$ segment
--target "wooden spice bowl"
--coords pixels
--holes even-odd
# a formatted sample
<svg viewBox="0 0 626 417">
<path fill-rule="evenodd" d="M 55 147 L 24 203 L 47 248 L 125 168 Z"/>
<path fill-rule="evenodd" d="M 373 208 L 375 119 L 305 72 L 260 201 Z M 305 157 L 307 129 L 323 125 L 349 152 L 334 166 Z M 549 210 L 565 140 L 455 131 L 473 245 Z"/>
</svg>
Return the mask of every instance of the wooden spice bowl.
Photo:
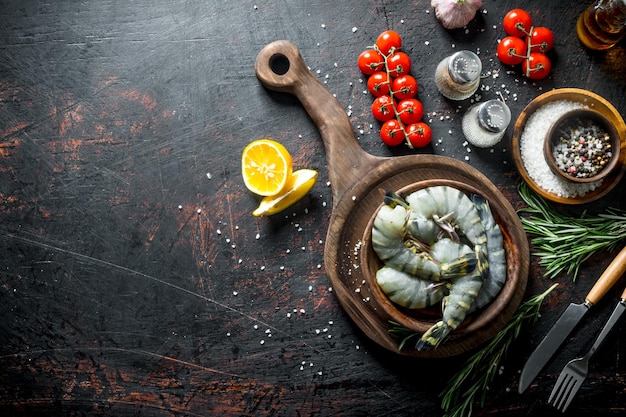
<svg viewBox="0 0 626 417">
<path fill-rule="evenodd" d="M 544 156 L 549 167 L 552 172 L 568 181 L 579 183 L 589 183 L 602 180 L 610 174 L 620 165 L 620 147 L 621 141 L 619 133 L 615 125 L 599 111 L 585 108 L 579 108 L 565 113 L 554 122 L 548 131 L 544 143 Z M 610 152 L 610 156 L 607 160 L 603 157 L 603 166 L 595 172 L 584 172 L 584 168 L 590 169 L 598 165 L 586 158 L 593 152 L 593 148 L 587 152 L 588 147 L 594 148 L 598 140 L 606 142 L 603 137 L 608 134 L 608 144 L 610 148 L 605 151 Z M 578 166 L 569 158 L 555 156 L 555 149 L 557 154 L 572 146 L 576 148 L 576 152 L 568 152 L 569 156 L 576 154 Z M 575 136 L 587 131 L 582 137 Z M 577 167 L 580 167 L 581 171 L 577 172 Z M 607 146 L 605 142 L 602 146 Z"/>
<path fill-rule="evenodd" d="M 576 88 L 560 88 L 543 93 L 534 99 L 525 107 L 516 120 L 511 138 L 511 156 L 521 178 L 538 195 L 550 201 L 561 204 L 574 205 L 586 204 L 600 199 L 612 191 L 620 182 L 626 172 L 626 123 L 617 109 L 608 101 L 599 95 L 587 90 Z M 526 166 L 521 154 L 521 138 L 528 122 L 533 115 L 545 105 L 562 100 L 566 100 L 578 103 L 603 113 L 616 127 L 622 139 L 620 157 L 619 156 L 621 169 L 616 169 L 602 181 L 600 185 L 582 196 L 564 196 L 545 189 L 532 177 Z"/>
</svg>

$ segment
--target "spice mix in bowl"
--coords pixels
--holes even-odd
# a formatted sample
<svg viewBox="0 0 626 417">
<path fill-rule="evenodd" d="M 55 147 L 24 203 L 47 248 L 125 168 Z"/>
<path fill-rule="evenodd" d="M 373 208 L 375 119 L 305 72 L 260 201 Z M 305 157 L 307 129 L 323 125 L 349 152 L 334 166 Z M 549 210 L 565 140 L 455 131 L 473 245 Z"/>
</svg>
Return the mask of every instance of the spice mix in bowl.
<svg viewBox="0 0 626 417">
<path fill-rule="evenodd" d="M 620 155 L 620 136 L 614 124 L 601 113 L 595 110 L 586 108 L 579 108 L 564 113 L 554 122 L 548 131 L 544 143 L 544 156 L 548 165 L 553 173 L 564 178 L 568 181 L 580 183 L 588 183 L 598 181 L 606 177 L 619 165 Z"/>
</svg>

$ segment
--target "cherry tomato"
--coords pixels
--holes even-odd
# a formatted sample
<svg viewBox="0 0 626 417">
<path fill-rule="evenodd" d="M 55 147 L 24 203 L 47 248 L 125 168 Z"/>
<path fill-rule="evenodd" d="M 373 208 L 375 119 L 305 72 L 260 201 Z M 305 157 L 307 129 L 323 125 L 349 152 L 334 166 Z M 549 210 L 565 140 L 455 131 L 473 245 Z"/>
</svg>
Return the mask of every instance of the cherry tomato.
<svg viewBox="0 0 626 417">
<path fill-rule="evenodd" d="M 522 38 L 529 34 L 531 30 L 532 26 L 532 19 L 529 13 L 522 9 L 512 9 L 504 16 L 503 21 L 503 26 L 506 33 L 512 36 L 516 36 Z"/>
<path fill-rule="evenodd" d="M 526 41 L 514 36 L 507 36 L 499 42 L 497 49 L 497 57 L 504 65 L 516 65 L 521 63 L 526 55 L 527 49 L 527 43 Z"/>
<path fill-rule="evenodd" d="M 549 73 L 551 69 L 551 62 L 549 58 L 544 54 L 537 52 L 532 52 L 527 59 L 524 59 L 522 63 L 522 70 L 524 74 L 527 78 L 535 80 L 539 80 L 545 78 Z"/>
<path fill-rule="evenodd" d="M 544 27 L 534 27 L 530 36 L 531 52 L 538 52 L 545 53 L 551 49 L 554 43 L 554 36 L 553 32 L 549 29 Z"/>
<path fill-rule="evenodd" d="M 405 139 L 404 132 L 401 124 L 397 119 L 393 118 L 383 123 L 380 131 L 380 135 L 383 142 L 389 146 L 396 146 L 402 143 Z"/>
<path fill-rule="evenodd" d="M 410 58 L 406 53 L 402 52 L 394 52 L 387 60 L 387 65 L 391 78 L 402 76 L 408 74 L 411 68 L 411 62 Z"/>
<path fill-rule="evenodd" d="M 423 116 L 423 107 L 420 101 L 414 98 L 401 100 L 397 106 L 397 111 L 399 115 L 401 122 L 407 125 L 413 124 L 421 121 Z"/>
<path fill-rule="evenodd" d="M 381 33 L 378 37 L 375 44 L 380 52 L 384 55 L 388 55 L 392 49 L 396 51 L 400 49 L 402 45 L 402 40 L 399 34 L 392 30 L 388 30 Z"/>
<path fill-rule="evenodd" d="M 372 95 L 377 97 L 383 95 L 388 95 L 390 90 L 390 84 L 388 76 L 386 72 L 381 71 L 373 73 L 369 78 L 368 81 L 368 89 Z"/>
<path fill-rule="evenodd" d="M 427 146 L 431 142 L 432 136 L 432 131 L 430 127 L 426 123 L 422 122 L 418 122 L 410 125 L 407 128 L 407 135 L 410 142 L 413 147 L 417 148 L 421 148 Z"/>
<path fill-rule="evenodd" d="M 372 113 L 376 119 L 383 122 L 389 120 L 395 116 L 393 104 L 391 97 L 388 95 L 382 95 L 375 99 L 372 105 Z"/>
<path fill-rule="evenodd" d="M 376 50 L 370 49 L 371 50 L 366 50 L 361 53 L 358 58 L 357 61 L 358 66 L 362 73 L 369 75 L 373 74 L 374 72 L 381 71 L 384 67 L 384 59 Z"/>
<path fill-rule="evenodd" d="M 418 92 L 418 82 L 413 76 L 409 75 L 404 75 L 393 79 L 391 88 L 395 99 L 402 100 L 415 97 Z"/>
</svg>

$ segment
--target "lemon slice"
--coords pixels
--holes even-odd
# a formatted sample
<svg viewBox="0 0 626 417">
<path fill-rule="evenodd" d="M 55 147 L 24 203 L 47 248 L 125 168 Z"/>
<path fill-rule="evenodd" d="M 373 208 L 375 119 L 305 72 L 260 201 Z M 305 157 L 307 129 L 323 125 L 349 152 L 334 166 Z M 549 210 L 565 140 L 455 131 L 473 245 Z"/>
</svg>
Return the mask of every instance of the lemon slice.
<svg viewBox="0 0 626 417">
<path fill-rule="evenodd" d="M 275 141 L 268 139 L 259 139 L 248 144 L 244 149 L 242 153 L 242 174 L 245 185 L 251 191 L 262 196 L 273 196 L 279 194 L 284 188 L 292 174 L 292 160 L 291 156 L 285 147 L 281 144 Z"/>
<path fill-rule="evenodd" d="M 288 182 L 283 191 L 274 196 L 264 197 L 261 201 L 258 207 L 252 214 L 255 216 L 268 216 L 278 213 L 292 205 L 301 199 L 309 192 L 317 180 L 318 172 L 310 169 L 301 169 L 294 172 L 288 180 Z"/>
</svg>

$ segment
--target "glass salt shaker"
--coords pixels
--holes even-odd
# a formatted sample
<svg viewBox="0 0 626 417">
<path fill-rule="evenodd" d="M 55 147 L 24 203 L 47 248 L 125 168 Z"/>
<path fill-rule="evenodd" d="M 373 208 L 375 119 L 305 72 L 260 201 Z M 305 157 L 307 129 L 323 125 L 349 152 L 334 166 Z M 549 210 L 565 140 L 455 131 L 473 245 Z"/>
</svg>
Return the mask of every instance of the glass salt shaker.
<svg viewBox="0 0 626 417">
<path fill-rule="evenodd" d="M 435 82 L 441 94 L 452 100 L 463 100 L 470 97 L 477 91 L 480 81 L 480 77 L 482 69 L 482 64 L 479 58 L 475 53 L 465 50 L 456 52 L 452 55 L 445 58 L 438 64 L 435 75 Z"/>
<path fill-rule="evenodd" d="M 468 142 L 477 147 L 485 148 L 493 146 L 501 140 L 511 120 L 511 113 L 509 107 L 502 101 L 497 99 L 493 99 L 483 103 L 477 104 L 469 108 L 464 115 L 462 121 L 462 130 Z"/>
</svg>

